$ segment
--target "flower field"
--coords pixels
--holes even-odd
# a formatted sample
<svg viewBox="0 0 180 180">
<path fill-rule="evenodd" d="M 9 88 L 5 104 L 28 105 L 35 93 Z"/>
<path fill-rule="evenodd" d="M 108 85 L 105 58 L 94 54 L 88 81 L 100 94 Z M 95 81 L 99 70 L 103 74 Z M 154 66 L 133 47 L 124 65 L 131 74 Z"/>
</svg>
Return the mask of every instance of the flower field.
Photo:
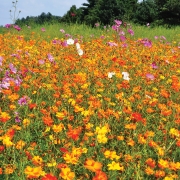
<svg viewBox="0 0 180 180">
<path fill-rule="evenodd" d="M 44 39 L 32 31 L 27 38 L 19 26 L 15 26 L 13 30 L 9 25 L 6 33 L 0 34 L 0 179 L 19 180 L 33 179 L 46 180 L 83 180 L 87 179 L 98 180 L 146 180 L 158 179 L 169 180 L 180 179 L 180 47 L 178 43 L 168 43 L 165 36 L 156 36 L 155 41 L 145 38 L 133 39 L 134 32 L 131 27 L 122 26 L 121 21 L 116 20 L 112 30 L 111 36 L 104 34 L 99 37 L 92 37 L 85 41 L 81 35 L 71 35 L 60 29 L 61 38 Z M 45 33 L 47 29 L 41 28 L 41 34 Z"/>
</svg>

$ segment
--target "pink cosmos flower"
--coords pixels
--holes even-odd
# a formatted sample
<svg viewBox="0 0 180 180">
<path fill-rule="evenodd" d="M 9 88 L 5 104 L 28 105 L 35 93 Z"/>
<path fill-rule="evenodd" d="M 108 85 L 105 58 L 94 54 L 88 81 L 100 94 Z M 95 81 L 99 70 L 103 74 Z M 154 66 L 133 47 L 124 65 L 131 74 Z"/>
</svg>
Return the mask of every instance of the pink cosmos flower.
<svg viewBox="0 0 180 180">
<path fill-rule="evenodd" d="M 147 78 L 151 80 L 154 80 L 155 78 L 153 74 L 147 73 L 146 75 L 146 79 Z"/>
<path fill-rule="evenodd" d="M 5 28 L 10 28 L 11 26 L 11 24 L 7 24 L 6 23 Z"/>
<path fill-rule="evenodd" d="M 132 29 L 128 29 L 129 34 L 132 36 L 134 35 L 134 31 Z"/>
<path fill-rule="evenodd" d="M 41 28 L 41 31 L 44 32 L 47 30 L 45 28 Z"/>
<path fill-rule="evenodd" d="M 158 69 L 158 67 L 154 61 L 151 65 L 152 68 L 154 69 Z"/>
</svg>

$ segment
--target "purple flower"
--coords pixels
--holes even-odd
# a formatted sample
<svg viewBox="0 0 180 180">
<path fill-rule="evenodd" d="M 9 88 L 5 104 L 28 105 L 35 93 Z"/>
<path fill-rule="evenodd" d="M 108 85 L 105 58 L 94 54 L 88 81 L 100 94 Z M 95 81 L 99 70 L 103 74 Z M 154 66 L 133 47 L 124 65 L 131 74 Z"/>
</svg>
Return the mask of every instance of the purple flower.
<svg viewBox="0 0 180 180">
<path fill-rule="evenodd" d="M 101 25 L 99 23 L 95 23 L 95 26 L 98 27 Z"/>
<path fill-rule="evenodd" d="M 141 40 L 141 43 L 143 43 L 145 47 L 152 47 L 152 42 L 146 38 L 145 38 Z"/>
<path fill-rule="evenodd" d="M 17 72 L 17 70 L 11 62 L 9 65 L 9 67 L 12 73 L 16 74 Z"/>
<path fill-rule="evenodd" d="M 112 42 L 108 42 L 107 44 L 112 47 L 113 46 L 118 46 L 116 43 Z"/>
<path fill-rule="evenodd" d="M 158 37 L 158 36 L 154 36 L 154 37 L 157 41 Z"/>
<path fill-rule="evenodd" d="M 28 96 L 24 96 L 22 97 L 18 100 L 18 104 L 21 106 L 26 105 L 30 99 Z"/>
<path fill-rule="evenodd" d="M 118 31 L 119 27 L 120 26 L 114 25 L 113 24 L 112 28 L 114 31 Z"/>
<path fill-rule="evenodd" d="M 0 66 L 2 66 L 3 58 L 4 57 L 0 56 Z"/>
<path fill-rule="evenodd" d="M 122 24 L 122 21 L 118 20 L 114 20 L 114 21 L 118 27 L 119 26 Z"/>
<path fill-rule="evenodd" d="M 16 116 L 15 118 L 15 122 L 20 123 L 21 121 L 19 117 L 20 116 Z"/>
<path fill-rule="evenodd" d="M 126 41 L 126 37 L 122 35 L 121 34 L 120 39 L 122 42 Z"/>
<path fill-rule="evenodd" d="M 146 75 L 146 79 L 147 78 L 151 80 L 154 80 L 155 78 L 153 74 L 147 73 Z"/>
<path fill-rule="evenodd" d="M 19 31 L 22 29 L 17 25 L 14 25 L 14 28 Z"/>
<path fill-rule="evenodd" d="M 125 43 L 121 45 L 123 46 L 121 47 L 127 47 L 129 46 Z"/>
<path fill-rule="evenodd" d="M 119 33 L 119 35 L 125 35 L 125 32 L 121 30 Z"/>
<path fill-rule="evenodd" d="M 165 36 L 160 36 L 161 39 L 166 40 Z"/>
<path fill-rule="evenodd" d="M 45 61 L 41 59 L 41 60 L 38 61 L 40 65 L 41 65 L 45 63 Z"/>
<path fill-rule="evenodd" d="M 44 32 L 47 30 L 45 28 L 41 28 L 41 31 Z"/>
<path fill-rule="evenodd" d="M 10 28 L 11 26 L 11 24 L 7 24 L 6 23 L 5 28 Z"/>
<path fill-rule="evenodd" d="M 48 58 L 50 62 L 54 62 L 54 57 L 50 54 L 48 54 Z"/>
<path fill-rule="evenodd" d="M 158 67 L 154 61 L 151 65 L 152 68 L 154 69 L 158 69 Z"/>
<path fill-rule="evenodd" d="M 60 30 L 61 33 L 65 33 L 65 30 L 61 29 Z"/>
<path fill-rule="evenodd" d="M 132 36 L 134 35 L 134 31 L 132 29 L 128 29 L 129 34 Z"/>
<path fill-rule="evenodd" d="M 63 47 L 67 47 L 68 45 L 66 39 L 65 41 L 61 43 Z"/>
</svg>

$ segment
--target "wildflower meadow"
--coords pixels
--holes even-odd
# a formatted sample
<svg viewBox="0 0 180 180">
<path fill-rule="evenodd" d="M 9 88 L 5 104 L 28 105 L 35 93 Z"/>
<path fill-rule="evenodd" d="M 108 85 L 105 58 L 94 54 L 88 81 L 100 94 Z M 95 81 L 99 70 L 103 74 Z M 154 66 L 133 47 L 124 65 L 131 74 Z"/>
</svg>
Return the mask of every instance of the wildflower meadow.
<svg viewBox="0 0 180 180">
<path fill-rule="evenodd" d="M 103 27 L 102 29 L 94 28 L 92 33 L 85 37 L 86 30 L 76 31 L 69 27 L 58 26 L 50 32 L 49 27 L 36 27 L 36 30 L 28 26 L 23 27 L 7 25 L 0 34 L 0 180 L 28 180 L 32 179 L 45 180 L 149 180 L 157 179 L 170 180 L 180 179 L 180 34 L 176 34 L 175 38 L 170 40 L 163 34 L 154 35 L 153 38 L 138 36 L 135 29 L 129 24 L 124 24 L 119 20 L 115 20 L 113 26 Z M 143 27 L 152 33 L 153 29 Z"/>
</svg>

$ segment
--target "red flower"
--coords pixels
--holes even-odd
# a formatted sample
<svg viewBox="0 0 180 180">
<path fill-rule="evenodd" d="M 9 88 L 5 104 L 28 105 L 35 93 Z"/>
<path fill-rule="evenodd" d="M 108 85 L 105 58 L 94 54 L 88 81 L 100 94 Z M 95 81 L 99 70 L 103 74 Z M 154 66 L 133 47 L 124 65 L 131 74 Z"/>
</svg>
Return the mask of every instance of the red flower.
<svg viewBox="0 0 180 180">
<path fill-rule="evenodd" d="M 64 153 L 69 151 L 65 148 L 60 148 L 60 151 Z"/>
<path fill-rule="evenodd" d="M 135 113 L 137 112 L 133 113 L 132 114 L 132 119 L 136 122 L 142 121 L 143 118 L 142 117 L 140 113 Z"/>
<path fill-rule="evenodd" d="M 50 174 L 46 174 L 41 180 L 56 180 L 58 179 L 54 176 Z"/>
<path fill-rule="evenodd" d="M 0 153 L 4 151 L 5 147 L 2 145 L 0 145 Z"/>
</svg>

